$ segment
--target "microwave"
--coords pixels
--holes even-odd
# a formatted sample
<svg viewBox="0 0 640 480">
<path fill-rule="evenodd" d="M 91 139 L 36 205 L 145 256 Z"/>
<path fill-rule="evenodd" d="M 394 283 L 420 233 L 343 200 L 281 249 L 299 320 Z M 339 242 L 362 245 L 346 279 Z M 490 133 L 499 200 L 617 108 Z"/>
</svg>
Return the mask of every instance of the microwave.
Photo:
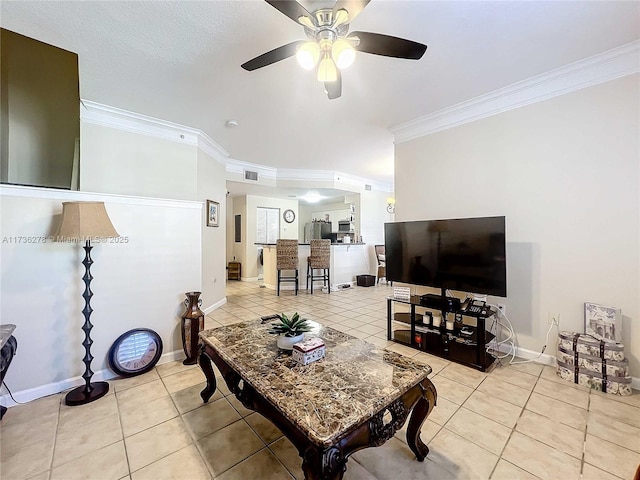
<svg viewBox="0 0 640 480">
<path fill-rule="evenodd" d="M 338 232 L 349 232 L 353 231 L 353 227 L 351 222 L 347 220 L 343 220 L 345 221 L 339 221 L 338 224 Z"/>
</svg>

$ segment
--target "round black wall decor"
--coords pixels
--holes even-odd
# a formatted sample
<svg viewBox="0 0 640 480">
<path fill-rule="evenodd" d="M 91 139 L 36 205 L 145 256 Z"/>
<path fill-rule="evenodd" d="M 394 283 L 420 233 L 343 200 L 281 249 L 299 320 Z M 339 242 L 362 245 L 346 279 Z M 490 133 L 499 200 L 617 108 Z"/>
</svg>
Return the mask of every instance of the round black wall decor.
<svg viewBox="0 0 640 480">
<path fill-rule="evenodd" d="M 161 338 L 155 331 L 144 328 L 138 328 L 126 332 L 119 337 L 112 345 L 108 353 L 108 361 L 112 370 L 119 375 L 125 377 L 130 377 L 142 374 L 151 370 L 156 364 L 162 354 L 163 346 Z"/>
</svg>

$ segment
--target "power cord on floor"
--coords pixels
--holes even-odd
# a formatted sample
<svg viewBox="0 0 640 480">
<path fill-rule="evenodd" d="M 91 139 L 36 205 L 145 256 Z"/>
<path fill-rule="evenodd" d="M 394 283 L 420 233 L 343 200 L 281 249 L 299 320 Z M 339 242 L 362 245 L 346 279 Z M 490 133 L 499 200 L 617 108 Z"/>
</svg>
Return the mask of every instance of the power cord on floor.
<svg viewBox="0 0 640 480">
<path fill-rule="evenodd" d="M 494 339 L 488 343 L 485 350 L 496 358 L 498 359 L 502 359 L 512 355 L 515 349 L 515 344 L 513 340 L 511 340 L 514 336 L 513 330 L 507 328 L 494 317 L 492 324 L 489 330 L 494 335 Z M 509 351 L 503 355 L 496 354 L 500 351 L 500 345 L 504 344 L 509 342 L 510 346 Z M 500 331 L 498 331 L 498 327 L 506 328 L 509 333 L 506 339 L 500 340 Z"/>
<path fill-rule="evenodd" d="M 486 351 L 494 356 L 498 359 L 503 359 L 510 356 L 512 357 L 509 364 L 520 364 L 529 363 L 538 359 L 544 354 L 549 342 L 549 335 L 555 324 L 551 323 L 546 333 L 545 343 L 539 354 L 532 358 L 520 361 L 515 361 L 517 349 L 517 339 L 514 328 L 508 318 L 501 309 L 494 305 L 489 305 L 497 311 L 497 316 L 494 316 L 494 320 L 490 330 L 495 328 L 494 333 L 495 338 L 487 346 Z M 500 351 L 500 345 L 509 343 L 509 351 L 503 355 L 496 355 L 493 351 Z M 496 327 L 507 330 L 508 334 L 507 338 L 499 340 L 500 332 Z M 501 322 L 500 317 L 504 318 L 507 324 Z M 491 346 L 493 342 L 495 349 Z"/>
<path fill-rule="evenodd" d="M 21 404 L 20 405 L 27 403 L 28 402 L 19 402 L 13 397 L 12 393 L 9 388 L 3 380 L 2 385 L 5 387 L 9 394 L 11 399 L 17 404 Z"/>
<path fill-rule="evenodd" d="M 513 358 L 511 362 L 509 363 L 511 364 L 522 364 L 531 362 L 541 357 L 545 351 L 547 347 L 549 338 L 549 334 L 551 330 L 555 325 L 554 323 L 550 324 L 546 334 L 545 344 L 542 348 L 541 352 L 535 357 L 526 360 L 520 361 L 515 362 Z"/>
</svg>

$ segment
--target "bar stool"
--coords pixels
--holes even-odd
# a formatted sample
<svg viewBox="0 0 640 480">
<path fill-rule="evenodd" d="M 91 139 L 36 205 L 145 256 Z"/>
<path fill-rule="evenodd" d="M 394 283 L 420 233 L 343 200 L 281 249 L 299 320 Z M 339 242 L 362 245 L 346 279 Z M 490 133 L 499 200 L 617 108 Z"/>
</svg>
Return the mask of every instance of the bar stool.
<svg viewBox="0 0 640 480">
<path fill-rule="evenodd" d="M 280 282 L 295 282 L 295 296 L 298 292 L 298 240 L 292 240 L 278 239 L 276 245 L 276 258 L 277 280 L 277 294 L 279 297 L 280 291 Z M 291 270 L 295 271 L 295 276 L 291 276 L 285 277 L 281 276 L 282 270 Z"/>
<path fill-rule="evenodd" d="M 309 280 L 311 280 L 311 294 L 313 294 L 313 284 L 315 280 L 323 279 L 323 285 L 328 287 L 327 288 L 328 293 L 330 293 L 330 263 L 331 241 L 327 239 L 310 239 L 311 251 L 310 255 L 307 259 L 307 289 L 309 289 Z M 314 270 L 322 270 L 322 274 L 314 275 Z"/>
<path fill-rule="evenodd" d="M 376 245 L 374 246 L 377 262 L 377 279 L 376 283 L 379 283 L 380 279 L 384 278 L 386 283 L 389 284 L 386 277 L 386 262 L 385 249 L 385 245 Z"/>
</svg>

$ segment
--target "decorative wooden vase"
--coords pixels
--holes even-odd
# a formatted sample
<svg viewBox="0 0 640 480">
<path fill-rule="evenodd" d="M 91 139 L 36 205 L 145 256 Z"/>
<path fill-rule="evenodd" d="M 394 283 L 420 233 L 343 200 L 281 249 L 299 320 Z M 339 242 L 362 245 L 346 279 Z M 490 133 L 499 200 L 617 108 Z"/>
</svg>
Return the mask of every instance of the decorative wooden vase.
<svg viewBox="0 0 640 480">
<path fill-rule="evenodd" d="M 198 333 L 204 329 L 204 314 L 200 309 L 202 301 L 199 297 L 202 292 L 188 292 L 184 294 L 188 297 L 183 301 L 186 308 L 182 316 L 182 337 L 183 347 L 186 357 L 182 364 L 186 365 L 192 365 L 197 363 L 198 341 Z"/>
</svg>

